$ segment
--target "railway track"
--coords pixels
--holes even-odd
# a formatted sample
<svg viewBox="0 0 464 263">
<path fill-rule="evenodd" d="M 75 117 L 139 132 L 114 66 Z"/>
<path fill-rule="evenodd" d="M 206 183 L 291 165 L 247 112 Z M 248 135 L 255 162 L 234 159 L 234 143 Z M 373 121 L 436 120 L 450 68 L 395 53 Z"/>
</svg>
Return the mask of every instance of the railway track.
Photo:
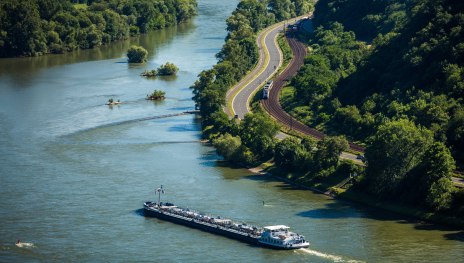
<svg viewBox="0 0 464 263">
<path fill-rule="evenodd" d="M 327 135 L 300 122 L 288 114 L 282 107 L 279 100 L 280 91 L 289 79 L 297 74 L 298 71 L 304 63 L 304 59 L 307 53 L 307 50 L 303 43 L 299 41 L 291 35 L 287 35 L 287 39 L 294 55 L 294 56 L 285 70 L 279 75 L 278 75 L 274 81 L 273 87 L 270 91 L 269 98 L 266 100 L 262 100 L 262 104 L 272 117 L 282 124 L 290 128 L 291 129 L 318 139 L 322 139 Z M 350 149 L 359 152 L 364 152 L 365 148 L 349 141 Z"/>
</svg>

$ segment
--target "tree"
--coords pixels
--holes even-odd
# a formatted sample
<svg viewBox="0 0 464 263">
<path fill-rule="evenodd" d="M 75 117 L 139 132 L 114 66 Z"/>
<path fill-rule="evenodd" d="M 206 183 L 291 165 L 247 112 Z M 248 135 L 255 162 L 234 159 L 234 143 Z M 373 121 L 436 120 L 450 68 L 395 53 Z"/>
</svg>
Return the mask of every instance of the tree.
<svg viewBox="0 0 464 263">
<path fill-rule="evenodd" d="M 430 144 L 432 140 L 432 133 L 425 128 L 417 127 L 413 122 L 403 119 L 401 120 L 388 122 L 380 126 L 374 136 L 370 139 L 368 147 L 366 149 L 365 154 L 368 164 L 366 171 L 366 177 L 368 184 L 368 190 L 372 193 L 377 194 L 382 197 L 395 194 L 400 190 L 400 186 L 407 173 L 422 161 L 422 157 Z"/>
<path fill-rule="evenodd" d="M 464 107 L 457 110 L 448 124 L 447 131 L 447 135 L 448 141 L 451 146 L 452 151 L 455 158 L 460 164 L 464 166 L 464 151 L 461 149 L 464 149 Z"/>
<path fill-rule="evenodd" d="M 203 136 L 211 139 L 223 134 L 228 133 L 234 136 L 238 135 L 238 126 L 234 119 L 229 119 L 229 116 L 223 111 L 220 110 L 213 113 L 202 119 L 202 125 L 207 128 L 203 129 Z"/>
<path fill-rule="evenodd" d="M 239 136 L 235 137 L 229 134 L 230 133 L 226 133 L 213 140 L 213 144 L 216 149 L 217 153 L 221 155 L 227 160 L 233 161 L 233 160 L 237 161 L 237 158 L 239 154 L 239 151 L 241 147 L 241 140 Z"/>
<path fill-rule="evenodd" d="M 22 0 L 18 1 L 7 0 L 0 2 L 0 56 L 12 56 L 27 55 L 29 56 L 39 54 L 47 51 L 46 38 L 42 28 L 41 27 L 41 20 L 37 4 L 35 1 Z"/>
<path fill-rule="evenodd" d="M 296 150 L 300 144 L 299 140 L 293 137 L 288 137 L 278 142 L 275 147 L 274 154 L 274 160 L 276 165 L 283 168 L 290 168 L 294 165 L 295 161 L 295 154 L 294 154 Z"/>
<path fill-rule="evenodd" d="M 438 211 L 446 209 L 450 207 L 452 200 L 453 189 L 453 185 L 452 181 L 448 178 L 443 177 L 438 180 L 431 185 L 430 191 L 426 199 L 427 204 L 434 210 Z"/>
<path fill-rule="evenodd" d="M 133 46 L 130 47 L 127 52 L 128 62 L 131 63 L 143 63 L 147 61 L 147 59 L 148 51 L 142 47 L 133 45 Z"/>
<path fill-rule="evenodd" d="M 434 142 L 424 154 L 421 171 L 424 171 L 425 178 L 417 183 L 425 184 L 424 185 L 427 190 L 426 201 L 429 207 L 436 211 L 445 209 L 449 207 L 452 200 L 453 186 L 451 177 L 455 168 L 455 162 L 448 148 L 442 142 Z"/>
<path fill-rule="evenodd" d="M 341 107 L 336 110 L 331 122 L 333 126 L 337 127 L 339 129 L 345 129 L 347 134 L 352 136 L 356 135 L 358 130 L 361 128 L 360 125 L 362 118 L 359 111 L 357 107 L 353 105 L 345 107 Z"/>
<path fill-rule="evenodd" d="M 335 169 L 338 166 L 340 154 L 349 148 L 348 142 L 344 136 L 336 136 L 334 137 L 326 137 L 317 143 L 317 149 L 315 153 L 314 159 L 316 168 L 319 171 L 331 169 Z"/>
<path fill-rule="evenodd" d="M 262 113 L 257 113 L 253 114 L 249 113 L 245 115 L 245 117 L 241 124 L 241 131 L 240 136 L 244 145 L 248 147 L 260 158 L 270 158 L 273 154 L 274 138 L 278 130 L 278 127 L 272 119 L 270 119 Z"/>
<path fill-rule="evenodd" d="M 165 92 L 160 90 L 154 90 L 152 94 L 147 95 L 147 99 L 150 100 L 161 100 L 165 99 Z"/>
<path fill-rule="evenodd" d="M 291 18 L 289 17 L 294 17 L 296 14 L 294 8 L 295 10 L 295 5 L 289 0 L 270 0 L 269 3 L 269 7 L 271 10 L 275 15 L 276 19 L 280 21 L 283 20 Z"/>
<path fill-rule="evenodd" d="M 58 0 L 1 0 L 0 5 L 0 56 L 33 56 L 45 53 L 59 53 L 79 48 L 92 48 L 101 44 L 129 37 L 129 32 L 134 35 L 141 31 L 146 33 L 149 29 L 160 28 L 184 21 L 196 13 L 196 0 L 175 0 L 155 1 L 147 0 L 125 1 L 100 1 L 86 0 L 80 1 Z M 55 34 L 50 32 L 56 32 L 59 36 L 58 40 Z M 76 6 L 72 3 L 82 3 Z"/>
<path fill-rule="evenodd" d="M 174 75 L 179 71 L 178 67 L 172 63 L 168 62 L 165 62 L 167 63 L 161 66 L 157 69 L 157 75 L 163 76 Z"/>
</svg>

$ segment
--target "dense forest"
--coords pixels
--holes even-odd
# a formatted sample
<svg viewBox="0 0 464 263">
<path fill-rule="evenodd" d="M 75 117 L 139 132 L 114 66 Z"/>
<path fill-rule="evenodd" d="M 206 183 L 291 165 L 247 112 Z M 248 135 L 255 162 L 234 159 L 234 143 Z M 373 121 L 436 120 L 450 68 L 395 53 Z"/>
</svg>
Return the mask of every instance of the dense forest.
<svg viewBox="0 0 464 263">
<path fill-rule="evenodd" d="M 103 45 L 116 40 L 125 39 L 130 36 L 173 25 L 184 21 L 196 14 L 197 0 L 79 0 L 1 0 L 0 5 L 0 57 L 33 56 L 48 53 L 62 53 L 80 48 L 85 49 Z"/>
<path fill-rule="evenodd" d="M 343 134 L 354 140 L 364 142 L 366 146 L 367 167 L 364 177 L 360 178 L 358 187 L 383 199 L 394 199 L 413 204 L 424 206 L 436 211 L 441 210 L 464 216 L 464 194 L 453 187 L 450 179 L 456 164 L 463 169 L 464 158 L 464 3 L 450 0 L 371 0 L 367 1 L 319 0 L 316 5 L 314 16 L 316 29 L 308 41 L 311 51 L 297 77 L 292 80 L 292 91 L 283 98 L 285 108 L 306 124 L 316 127 L 330 134 Z"/>
<path fill-rule="evenodd" d="M 312 7 L 311 1 L 293 0 L 272 0 L 268 1 L 248 0 L 242 0 L 227 21 L 228 36 L 222 49 L 217 55 L 219 62 L 212 69 L 201 72 L 198 79 L 192 87 L 196 104 L 201 111 L 203 132 L 205 137 L 212 140 L 218 151 L 227 159 L 247 165 L 258 163 L 273 157 L 276 142 L 274 137 L 278 130 L 277 125 L 262 113 L 249 114 L 239 124 L 235 119 L 231 119 L 224 113 L 223 108 L 226 103 L 225 98 L 227 90 L 240 80 L 256 63 L 258 58 L 258 48 L 256 42 L 256 38 L 258 31 L 276 22 L 309 12 Z"/>
</svg>

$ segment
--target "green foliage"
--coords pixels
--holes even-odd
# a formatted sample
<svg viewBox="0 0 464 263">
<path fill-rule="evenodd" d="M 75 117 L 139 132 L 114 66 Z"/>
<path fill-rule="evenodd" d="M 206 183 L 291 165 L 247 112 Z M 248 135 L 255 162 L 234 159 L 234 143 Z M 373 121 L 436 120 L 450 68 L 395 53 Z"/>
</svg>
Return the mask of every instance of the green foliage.
<svg viewBox="0 0 464 263">
<path fill-rule="evenodd" d="M 258 57 L 258 48 L 256 42 L 256 32 L 276 22 L 276 13 L 287 13 L 296 14 L 295 5 L 291 4 L 291 10 L 281 5 L 274 6 L 271 13 L 271 4 L 268 5 L 267 1 L 247 0 L 241 0 L 233 14 L 227 20 L 227 29 L 229 33 L 222 49 L 217 55 L 219 62 L 212 69 L 201 72 L 198 79 L 192 87 L 196 106 L 200 111 L 202 118 L 203 133 L 205 137 L 212 139 L 220 154 L 226 159 L 245 164 L 254 164 L 258 161 L 262 161 L 272 157 L 274 153 L 275 138 L 278 128 L 274 122 L 261 113 L 246 115 L 243 121 L 238 125 L 235 119 L 229 120 L 228 116 L 223 112 L 227 90 L 236 83 L 256 64 Z M 297 0 L 298 7 L 306 10 L 310 9 L 309 1 Z M 286 9 L 281 12 L 281 7 Z"/>
<path fill-rule="evenodd" d="M 226 39 L 226 42 L 221 50 L 217 55 L 219 62 L 213 69 L 204 71 L 199 74 L 199 78 L 192 87 L 197 108 L 199 108 L 204 119 L 205 124 L 212 125 L 208 116 L 219 110 L 221 110 L 225 103 L 224 99 L 227 91 L 233 84 L 237 82 L 256 64 L 258 57 L 258 49 L 256 43 L 256 32 L 276 22 L 274 11 L 279 11 L 281 6 L 274 7 L 273 12 L 269 12 L 271 4 L 268 5 L 266 1 L 248 0 L 241 0 L 236 9 L 227 20 L 227 29 L 229 33 Z M 309 8 L 309 1 L 303 1 L 299 0 L 297 6 L 302 7 Z M 295 5 L 292 5 L 292 13 L 295 13 Z"/>
<path fill-rule="evenodd" d="M 448 178 L 441 178 L 432 184 L 428 195 L 426 199 L 427 204 L 434 210 L 437 211 L 443 210 L 449 208 L 451 203 L 453 199 L 452 193 L 454 192 L 449 189 L 453 189 L 453 185 L 452 181 Z"/>
<path fill-rule="evenodd" d="M 287 0 L 269 0 L 269 6 L 271 10 L 274 14 L 277 20 L 285 20 L 290 18 L 296 16 L 294 3 L 291 2 L 293 1 Z"/>
<path fill-rule="evenodd" d="M 275 142 L 274 138 L 278 131 L 278 127 L 273 120 L 269 119 L 265 114 L 259 113 L 252 114 L 248 112 L 245 117 L 241 124 L 240 129 L 240 136 L 242 139 L 242 143 L 246 146 L 261 160 L 265 160 L 271 158 L 273 154 Z"/>
<path fill-rule="evenodd" d="M 317 160 L 315 167 L 318 171 L 334 169 L 338 166 L 339 162 L 339 157 L 342 152 L 348 150 L 349 146 L 348 142 L 345 137 L 341 136 L 334 137 L 326 137 L 322 140 L 317 143 L 317 149 L 315 152 L 314 159 Z"/>
<path fill-rule="evenodd" d="M 419 164 L 432 138 L 431 132 L 423 128 L 418 127 L 410 121 L 406 120 L 399 120 L 386 123 L 380 126 L 375 134 L 371 139 L 365 153 L 368 164 L 366 171 L 366 178 L 368 182 L 370 192 L 384 197 L 396 194 L 400 185 L 406 176 L 413 168 Z"/>
<path fill-rule="evenodd" d="M 297 138 L 292 137 L 288 137 L 277 143 L 275 147 L 274 160 L 275 164 L 279 167 L 290 169 L 296 162 L 296 149 L 299 148 L 300 142 Z"/>
<path fill-rule="evenodd" d="M 239 154 L 242 145 L 240 137 L 236 136 L 235 137 L 229 134 L 230 133 L 226 133 L 213 140 L 213 144 L 216 149 L 217 153 L 221 155 L 227 160 L 236 160 Z"/>
<path fill-rule="evenodd" d="M 361 171 L 350 163 L 340 163 L 340 155 L 344 150 L 348 149 L 348 141 L 342 136 L 336 137 L 326 137 L 322 140 L 316 143 L 310 138 L 306 137 L 301 140 L 292 137 L 286 138 L 276 144 L 274 154 L 274 159 L 276 166 L 292 171 L 300 172 L 302 178 L 294 178 L 301 179 L 331 180 L 331 177 L 336 177 L 345 178 L 349 173 L 353 173 L 361 174 Z"/>
<path fill-rule="evenodd" d="M 213 139 L 223 134 L 228 133 L 237 137 L 239 133 L 239 127 L 237 123 L 236 123 L 234 119 L 230 119 L 226 113 L 222 111 L 217 111 L 210 115 L 208 119 L 203 121 L 204 127 L 208 127 L 203 129 L 203 133 L 204 137 Z"/>
<path fill-rule="evenodd" d="M 455 158 L 460 161 L 461 167 L 459 168 L 464 169 L 464 151 L 461 149 L 464 149 L 464 107 L 459 107 L 455 112 L 451 118 L 447 125 L 446 135 L 447 141 Z"/>
<path fill-rule="evenodd" d="M 288 101 L 285 107 L 302 121 L 308 124 L 319 127 L 331 134 L 344 134 L 355 140 L 364 140 L 375 133 L 379 126 L 391 120 L 407 119 L 432 131 L 435 140 L 446 143 L 460 167 L 464 167 L 464 154 L 458 150 L 464 147 L 462 138 L 464 124 L 462 120 L 464 89 L 464 47 L 462 43 L 464 22 L 464 4 L 441 0 L 437 1 L 427 0 L 390 1 L 374 0 L 365 1 L 319 0 L 316 6 L 314 22 L 318 27 L 310 42 L 313 51 L 298 75 L 291 84 L 296 87 L 295 101 Z M 363 39 L 373 40 L 370 47 L 355 41 L 353 32 L 345 32 L 344 28 L 352 30 Z"/>
<path fill-rule="evenodd" d="M 195 0 L 162 0 L 158 1 L 144 0 L 111 0 L 89 1 L 73 5 L 67 0 L 5 0 L 0 2 L 0 57 L 19 56 L 30 56 L 48 53 L 61 53 L 79 48 L 83 49 L 96 47 L 117 40 L 127 38 L 138 33 L 173 25 L 184 21 L 196 14 L 197 4 Z"/>
<path fill-rule="evenodd" d="M 159 90 L 154 90 L 151 94 L 147 95 L 147 99 L 150 100 L 161 100 L 165 99 L 165 94 L 167 94 L 163 91 Z"/>
<path fill-rule="evenodd" d="M 157 75 L 157 70 L 155 69 L 151 70 L 145 70 L 142 74 L 141 72 L 141 76 L 152 78 L 152 77 L 156 77 Z"/>
<path fill-rule="evenodd" d="M 289 170 L 305 172 L 312 168 L 313 163 L 313 159 L 315 144 L 310 138 L 303 138 L 302 140 L 292 137 L 288 137 L 277 143 L 275 147 L 274 154 L 274 161 L 277 166 Z"/>
<path fill-rule="evenodd" d="M 130 47 L 127 52 L 128 62 L 131 63 L 143 63 L 147 61 L 147 59 L 148 51 L 142 47 L 133 45 L 133 46 Z"/>
<path fill-rule="evenodd" d="M 379 33 L 384 34 L 395 30 L 403 26 L 406 20 L 407 15 L 405 11 L 406 7 L 410 5 L 412 1 L 396 1 L 374 0 L 364 1 L 366 0 L 352 0 L 348 1 L 334 0 L 319 0 L 316 4 L 316 10 L 314 19 L 316 24 L 325 26 L 334 21 L 342 23 L 347 29 L 354 32 L 364 38 L 372 39 Z"/>
<path fill-rule="evenodd" d="M 360 180 L 370 193 L 384 199 L 394 199 L 423 206 L 435 211 L 464 211 L 463 200 L 454 189 L 450 178 L 455 167 L 455 158 L 460 169 L 464 167 L 464 66 L 463 28 L 464 24 L 464 3 L 442 0 L 410 0 L 406 1 L 392 0 L 347 1 L 343 0 L 319 0 L 316 6 L 314 22 L 317 28 L 310 41 L 312 52 L 292 84 L 295 88 L 295 96 L 286 97 L 284 107 L 303 122 L 323 129 L 331 134 L 344 134 L 354 139 L 363 140 L 368 143 L 365 155 L 368 161 L 365 180 Z M 355 40 L 355 32 L 362 40 L 373 41 L 368 46 Z"/>
<path fill-rule="evenodd" d="M 157 69 L 157 75 L 164 76 L 166 76 L 175 75 L 178 71 L 179 70 L 177 66 L 172 63 L 168 62 L 165 62 L 167 63 L 161 66 Z"/>
<path fill-rule="evenodd" d="M 425 191 L 427 205 L 434 210 L 441 210 L 449 208 L 452 202 L 453 184 L 451 180 L 451 177 L 455 168 L 455 162 L 448 148 L 442 143 L 436 142 L 426 152 L 423 159 L 421 170 L 426 177 L 418 182 L 419 184 L 423 184 L 428 191 Z"/>
</svg>

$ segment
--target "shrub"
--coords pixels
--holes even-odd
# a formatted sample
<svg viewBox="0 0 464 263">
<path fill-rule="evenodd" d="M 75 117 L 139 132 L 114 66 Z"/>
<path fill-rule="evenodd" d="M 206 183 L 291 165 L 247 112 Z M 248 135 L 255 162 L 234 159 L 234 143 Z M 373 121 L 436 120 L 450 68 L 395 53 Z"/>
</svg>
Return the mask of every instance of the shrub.
<svg viewBox="0 0 464 263">
<path fill-rule="evenodd" d="M 151 94 L 147 95 L 147 99 L 150 100 L 161 100 L 165 99 L 165 92 L 160 90 L 153 90 L 155 91 Z"/>
<path fill-rule="evenodd" d="M 172 63 L 168 62 L 164 65 L 160 66 L 157 70 L 159 76 L 164 76 L 175 75 L 178 71 L 178 67 Z"/>
<path fill-rule="evenodd" d="M 128 62 L 131 63 L 143 63 L 147 61 L 147 59 L 148 51 L 142 47 L 133 45 L 133 46 L 130 47 L 127 52 Z"/>
</svg>

